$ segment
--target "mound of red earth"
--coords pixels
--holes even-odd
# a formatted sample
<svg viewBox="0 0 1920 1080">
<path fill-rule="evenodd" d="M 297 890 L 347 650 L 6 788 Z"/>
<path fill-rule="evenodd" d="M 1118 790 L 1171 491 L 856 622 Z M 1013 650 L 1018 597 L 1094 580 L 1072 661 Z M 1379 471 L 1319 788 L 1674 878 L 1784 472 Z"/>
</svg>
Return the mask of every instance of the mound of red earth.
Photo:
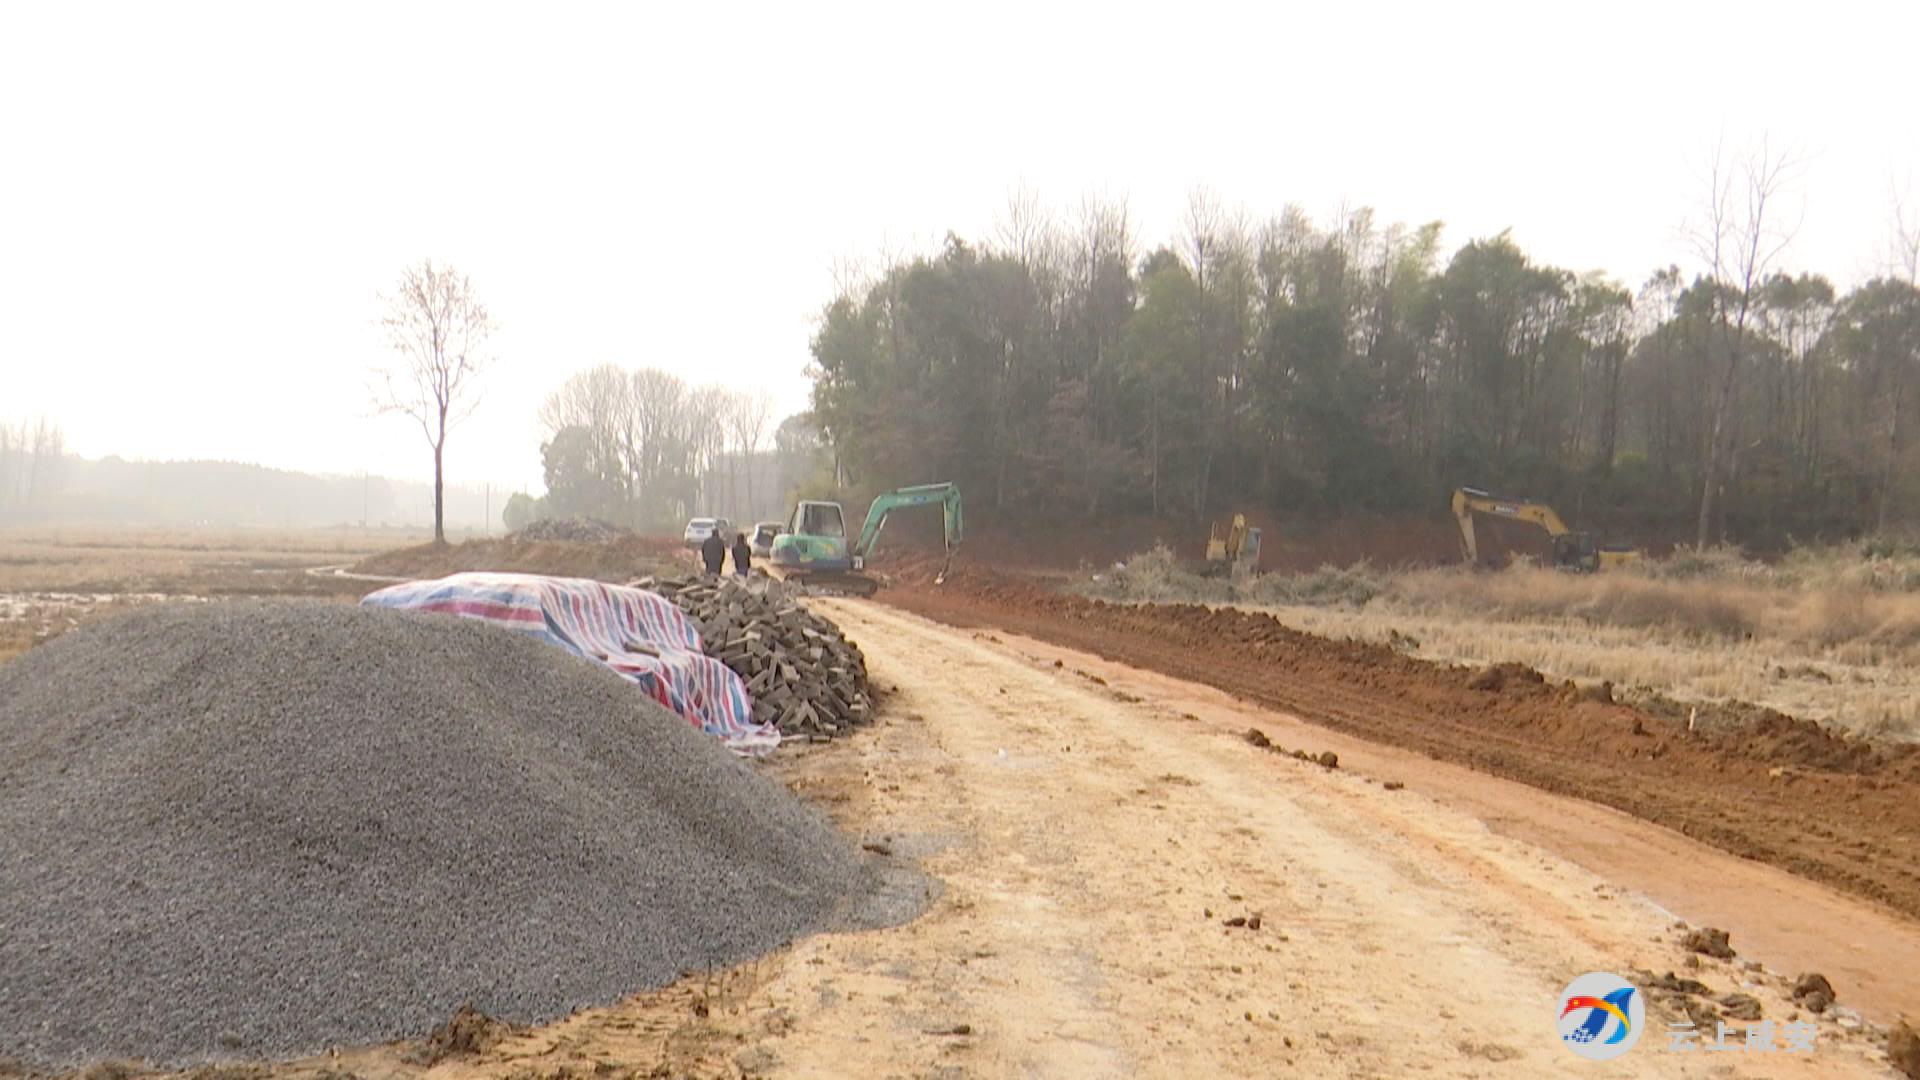
<svg viewBox="0 0 1920 1080">
<path fill-rule="evenodd" d="M 599 542 L 536 538 L 520 532 L 503 538 L 472 540 L 457 544 L 427 544 L 385 552 L 370 557 L 351 568 L 357 573 L 408 578 L 433 578 L 466 571 L 522 572 L 622 582 L 638 576 L 690 563 L 684 548 L 677 538 L 620 534 Z"/>
<path fill-rule="evenodd" d="M 1920 831 L 1920 747 L 1872 745 L 1778 713 L 1759 711 L 1740 722 L 1689 723 L 1691 711 L 1631 708 L 1595 691 L 1571 691 L 1515 664 L 1491 673 L 1411 658 L 1384 645 L 1316 636 L 1293 629 L 1266 614 L 1193 605 L 1117 605 L 1052 591 L 1027 580 L 960 563 L 941 587 L 930 584 L 936 564 L 909 558 L 890 561 L 881 601 L 959 626 L 999 628 L 1214 687 L 1357 736 L 1409 748 L 1548 790 L 1609 805 L 1722 848 L 1920 915 L 1920 853 L 1908 839 Z"/>
</svg>

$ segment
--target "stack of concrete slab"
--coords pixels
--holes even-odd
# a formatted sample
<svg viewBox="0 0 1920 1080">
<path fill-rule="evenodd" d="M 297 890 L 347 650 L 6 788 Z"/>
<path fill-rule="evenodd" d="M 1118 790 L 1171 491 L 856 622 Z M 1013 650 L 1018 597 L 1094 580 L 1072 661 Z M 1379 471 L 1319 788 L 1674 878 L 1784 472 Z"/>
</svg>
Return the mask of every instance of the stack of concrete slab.
<svg viewBox="0 0 1920 1080">
<path fill-rule="evenodd" d="M 755 722 L 774 724 L 786 738 L 828 739 L 871 721 L 872 709 L 864 655 L 835 625 L 799 604 L 799 589 L 770 578 L 702 578 L 664 579 L 647 577 L 630 584 L 671 599 L 697 623 L 707 652 L 745 679 Z"/>
</svg>

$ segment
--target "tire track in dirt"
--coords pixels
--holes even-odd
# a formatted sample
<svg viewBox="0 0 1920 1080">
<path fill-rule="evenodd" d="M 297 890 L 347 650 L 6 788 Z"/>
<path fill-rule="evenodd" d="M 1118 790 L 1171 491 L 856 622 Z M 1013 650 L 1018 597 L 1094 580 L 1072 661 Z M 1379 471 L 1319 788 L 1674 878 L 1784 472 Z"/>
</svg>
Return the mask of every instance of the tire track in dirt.
<svg viewBox="0 0 1920 1080">
<path fill-rule="evenodd" d="M 906 575 L 879 600 L 953 625 L 1001 628 L 1133 666 L 1199 682 L 1355 736 L 1389 744 L 1624 811 L 1737 855 L 1759 860 L 1886 905 L 1909 917 L 1920 916 L 1920 783 L 1920 756 L 1911 750 L 1872 754 L 1792 720 L 1765 725 L 1740 735 L 1689 734 L 1685 724 L 1618 705 L 1572 700 L 1555 686 L 1529 683 L 1494 691 L 1469 688 L 1470 672 L 1414 659 L 1365 643 L 1332 641 L 1294 631 L 1268 616 L 1181 605 L 1114 605 L 1048 592 L 1027 583 L 968 568 L 937 589 Z"/>
</svg>

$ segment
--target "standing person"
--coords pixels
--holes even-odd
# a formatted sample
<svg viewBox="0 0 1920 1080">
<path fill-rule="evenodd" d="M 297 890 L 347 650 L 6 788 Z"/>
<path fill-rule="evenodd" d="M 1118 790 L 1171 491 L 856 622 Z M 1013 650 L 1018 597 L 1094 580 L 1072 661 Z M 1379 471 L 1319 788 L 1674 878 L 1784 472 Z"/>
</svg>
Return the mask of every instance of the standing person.
<svg viewBox="0 0 1920 1080">
<path fill-rule="evenodd" d="M 742 578 L 749 576 L 752 555 L 749 543 L 744 532 L 736 532 L 732 549 L 732 556 L 735 573 Z"/>
<path fill-rule="evenodd" d="M 726 543 L 717 524 L 701 544 L 701 552 L 707 573 L 714 576 L 720 575 L 726 551 Z"/>
</svg>

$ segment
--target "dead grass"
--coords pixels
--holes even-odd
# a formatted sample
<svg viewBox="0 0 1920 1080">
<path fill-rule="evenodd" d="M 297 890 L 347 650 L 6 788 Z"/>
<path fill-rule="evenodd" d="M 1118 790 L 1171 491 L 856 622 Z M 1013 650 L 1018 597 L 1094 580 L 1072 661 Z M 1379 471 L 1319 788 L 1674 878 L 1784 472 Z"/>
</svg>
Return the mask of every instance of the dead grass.
<svg viewBox="0 0 1920 1080">
<path fill-rule="evenodd" d="M 0 529 L 0 592 L 166 592 L 247 591 L 262 577 L 295 573 L 316 565 L 353 562 L 377 552 L 421 540 L 419 532 L 337 529 L 294 531 L 229 529 L 131 529 L 34 527 Z"/>
<path fill-rule="evenodd" d="M 1609 680 L 1625 690 L 1694 701 L 1743 700 L 1882 737 L 1911 738 L 1920 733 L 1920 592 L 1904 585 L 1920 561 L 1905 553 L 1871 555 L 1831 548 L 1797 552 L 1776 564 L 1760 564 L 1723 549 L 1655 562 L 1633 572 L 1577 576 L 1523 565 L 1495 573 L 1456 568 L 1384 572 L 1363 565 L 1292 575 L 1264 575 L 1243 582 L 1199 577 L 1162 549 L 1135 558 L 1123 570 L 1082 586 L 1084 591 L 1113 600 L 1225 604 L 1271 611 L 1291 625 L 1323 635 L 1374 640 L 1434 660 L 1474 664 L 1520 661 L 1558 678 Z"/>
<path fill-rule="evenodd" d="M 0 664 L 82 622 L 127 606 L 195 597 L 238 595 L 275 595 L 351 598 L 367 590 L 365 583 L 306 574 L 310 567 L 353 562 L 396 544 L 418 541 L 419 533 L 339 529 L 300 531 L 225 529 L 129 529 L 36 527 L 0 529 Z"/>
<path fill-rule="evenodd" d="M 1801 587 L 1719 578 L 1686 579 L 1627 573 L 1572 575 L 1549 570 L 1514 568 L 1496 574 L 1453 569 L 1416 571 L 1395 575 L 1382 592 L 1403 609 L 1446 611 L 1511 620 L 1570 618 L 1596 625 L 1660 630 L 1708 637 L 1775 640 L 1811 648 L 1864 647 L 1903 652 L 1920 644 L 1920 594 L 1877 590 L 1845 585 Z"/>
<path fill-rule="evenodd" d="M 1810 649 L 1772 640 L 1734 640 L 1674 634 L 1662 630 L 1595 625 L 1574 619 L 1509 620 L 1457 613 L 1408 611 L 1385 601 L 1359 609 L 1292 605 L 1265 608 L 1290 625 L 1320 635 L 1377 641 L 1430 660 L 1477 665 L 1517 660 L 1558 679 L 1614 682 L 1625 699 L 1646 692 L 1694 702 L 1746 701 L 1865 734 L 1908 739 L 1920 730 L 1920 672 L 1911 662 L 1883 655 L 1852 658 L 1843 650 Z"/>
</svg>

